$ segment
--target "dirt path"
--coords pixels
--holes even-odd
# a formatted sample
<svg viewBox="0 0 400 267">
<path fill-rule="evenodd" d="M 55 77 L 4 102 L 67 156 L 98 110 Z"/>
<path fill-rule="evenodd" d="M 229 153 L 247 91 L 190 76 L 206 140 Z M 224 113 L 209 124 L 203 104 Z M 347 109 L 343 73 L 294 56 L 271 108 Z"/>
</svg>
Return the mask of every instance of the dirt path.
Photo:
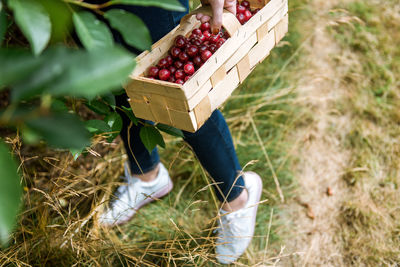
<svg viewBox="0 0 400 267">
<path fill-rule="evenodd" d="M 338 1 L 313 0 L 310 4 L 315 18 L 307 25 L 315 33 L 305 48 L 309 54 L 304 61 L 306 67 L 299 76 L 299 83 L 297 90 L 300 106 L 312 115 L 313 121 L 297 130 L 293 137 L 298 146 L 295 150 L 294 155 L 299 160 L 294 167 L 294 178 L 298 184 L 297 196 L 291 200 L 285 208 L 288 212 L 284 221 L 288 221 L 287 230 L 290 236 L 284 242 L 287 253 L 300 252 L 299 255 L 290 257 L 282 262 L 282 266 L 343 266 L 340 242 L 335 239 L 335 232 L 338 226 L 337 219 L 341 200 L 346 193 L 346 188 L 341 178 L 351 154 L 343 148 L 342 140 L 351 125 L 349 117 L 345 114 L 341 114 L 334 108 L 340 101 L 346 97 L 346 89 L 341 82 L 341 75 L 344 71 L 341 66 L 335 64 L 333 57 L 342 53 L 326 30 L 326 25 L 332 22 L 327 12 L 336 5 Z"/>
</svg>

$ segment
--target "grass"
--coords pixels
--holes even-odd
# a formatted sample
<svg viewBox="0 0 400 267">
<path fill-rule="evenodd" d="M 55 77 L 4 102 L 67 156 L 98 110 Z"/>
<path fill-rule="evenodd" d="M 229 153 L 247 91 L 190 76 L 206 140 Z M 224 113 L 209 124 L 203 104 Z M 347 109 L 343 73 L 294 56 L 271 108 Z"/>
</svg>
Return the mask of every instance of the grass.
<svg viewBox="0 0 400 267">
<path fill-rule="evenodd" d="M 170 171 L 176 188 L 170 194 L 141 210 L 130 223 L 122 227 L 107 230 L 96 225 L 96 212 L 108 198 L 117 184 L 126 158 L 120 141 L 107 145 L 100 136 L 94 142 L 90 154 L 75 161 L 67 152 L 50 150 L 43 146 L 32 147 L 21 144 L 18 134 L 7 133 L 7 140 L 20 160 L 25 183 L 24 209 L 10 247 L 0 252 L 0 266 L 170 266 L 214 266 L 213 229 L 218 207 L 209 184 L 210 179 L 196 159 L 188 146 L 179 139 L 167 137 L 167 149 L 160 151 L 163 161 Z M 348 266 L 397 266 L 400 262 L 400 214 L 399 207 L 400 159 L 400 103 L 399 84 L 400 64 L 400 7 L 396 0 L 351 1 L 332 10 L 331 16 L 352 18 L 329 26 L 328 30 L 345 55 L 334 55 L 338 64 L 346 64 L 347 72 L 342 81 L 348 90 L 345 100 L 337 104 L 337 112 L 350 115 L 350 130 L 340 145 L 352 153 L 346 171 L 342 176 L 348 187 L 342 197 L 336 227 L 342 250 L 340 255 Z M 250 247 L 240 261 L 239 266 L 275 265 L 278 259 L 284 256 L 281 250 L 285 237 L 280 235 L 285 215 L 281 216 L 283 206 L 273 178 L 275 172 L 285 198 L 290 200 L 297 186 L 292 167 L 296 159 L 292 154 L 293 145 L 288 137 L 298 128 L 313 120 L 311 109 L 296 104 L 300 97 L 295 94 L 295 75 L 307 66 L 302 65 L 303 52 L 302 47 L 308 38 L 303 26 L 304 21 L 315 12 L 306 0 L 291 0 L 290 5 L 290 32 L 279 49 L 274 49 L 270 56 L 254 70 L 243 85 L 238 88 L 222 110 L 231 129 L 239 160 L 246 169 L 258 172 L 263 178 L 264 188 L 262 198 L 268 201 L 260 205 L 255 236 Z"/>
<path fill-rule="evenodd" d="M 400 114 L 400 86 L 398 78 L 400 74 L 400 25 L 399 14 L 400 6 L 398 1 L 356 1 L 344 6 L 339 6 L 347 11 L 349 16 L 353 16 L 359 18 L 350 24 L 336 26 L 331 29 L 342 48 L 350 50 L 355 57 L 346 76 L 346 83 L 351 90 L 347 102 L 341 105 L 341 111 L 351 113 L 353 123 L 345 144 L 352 153 L 352 157 L 347 170 L 343 177 L 350 189 L 350 195 L 344 199 L 341 209 L 340 219 L 341 225 L 339 235 L 343 241 L 343 255 L 347 264 L 358 266 L 397 266 L 400 261 L 400 222 L 399 200 L 400 166 L 399 122 Z"/>
<path fill-rule="evenodd" d="M 0 265 L 65 266 L 75 265 L 90 266 L 129 266 L 137 264 L 141 266 L 211 266 L 215 264 L 212 232 L 219 204 L 215 200 L 210 185 L 210 179 L 196 159 L 188 146 L 180 140 L 167 137 L 167 148 L 161 151 L 163 162 L 168 166 L 175 184 L 174 190 L 165 198 L 141 210 L 130 223 L 119 228 L 103 229 L 96 224 L 96 212 L 109 197 L 116 185 L 126 159 L 121 143 L 106 144 L 101 137 L 95 139 L 90 154 L 75 161 L 67 152 L 47 150 L 44 146 L 31 147 L 21 144 L 19 135 L 9 135 L 7 142 L 11 144 L 15 153 L 21 159 L 21 168 L 26 184 L 24 201 L 25 207 L 20 217 L 19 224 L 9 248 L 0 252 Z M 298 58 L 297 51 L 302 40 L 297 22 L 305 16 L 304 1 L 291 1 L 291 29 L 281 48 L 274 49 L 268 59 L 258 66 L 242 86 L 238 88 L 223 109 L 232 132 L 234 141 L 240 161 L 246 169 L 256 171 L 263 177 L 264 187 L 262 199 L 267 199 L 266 203 L 260 205 L 255 236 L 250 248 L 240 261 L 242 265 L 271 264 L 280 256 L 279 237 L 274 231 L 279 225 L 279 210 L 280 198 L 273 178 L 273 171 L 279 180 L 281 189 L 285 194 L 291 190 L 292 176 L 289 168 L 290 158 L 286 155 L 291 146 L 284 140 L 296 118 L 296 109 L 289 104 L 295 98 L 290 81 L 290 72 Z"/>
</svg>

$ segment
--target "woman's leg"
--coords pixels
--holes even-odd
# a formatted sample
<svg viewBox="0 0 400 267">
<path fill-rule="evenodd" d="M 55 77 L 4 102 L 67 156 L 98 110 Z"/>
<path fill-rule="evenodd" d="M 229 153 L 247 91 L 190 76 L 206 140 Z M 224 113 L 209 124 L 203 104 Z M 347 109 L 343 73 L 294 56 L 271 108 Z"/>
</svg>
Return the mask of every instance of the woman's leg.
<svg viewBox="0 0 400 267">
<path fill-rule="evenodd" d="M 144 125 L 140 123 L 137 125 L 133 124 L 127 115 L 121 110 L 122 106 L 129 107 L 128 98 L 124 92 L 124 94 L 116 96 L 116 103 L 119 108 L 117 110 L 122 119 L 123 124 L 122 129 L 120 135 L 124 145 L 126 152 L 128 156 L 128 162 L 130 169 L 131 174 L 138 176 L 145 175 L 150 173 L 155 170 L 158 165 L 160 160 L 157 148 L 155 148 L 150 154 L 139 137 L 140 130 Z M 151 177 L 155 177 L 156 173 L 155 174 Z"/>
<path fill-rule="evenodd" d="M 240 196 L 243 190 L 244 184 L 243 176 L 239 176 L 241 169 L 235 150 L 230 132 L 225 120 L 222 114 L 219 110 L 215 110 L 203 126 L 194 133 L 184 132 L 184 139 L 193 149 L 197 157 L 202 165 L 216 182 L 215 189 L 218 199 L 222 202 L 231 202 Z"/>
</svg>

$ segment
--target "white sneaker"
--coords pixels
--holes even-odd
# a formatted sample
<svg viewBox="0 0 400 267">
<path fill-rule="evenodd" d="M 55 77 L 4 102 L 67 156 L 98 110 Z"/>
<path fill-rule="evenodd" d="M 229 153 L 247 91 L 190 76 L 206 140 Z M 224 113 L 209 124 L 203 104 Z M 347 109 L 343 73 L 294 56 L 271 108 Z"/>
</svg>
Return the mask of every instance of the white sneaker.
<svg viewBox="0 0 400 267">
<path fill-rule="evenodd" d="M 245 172 L 243 175 L 245 186 L 248 192 L 248 200 L 246 204 L 242 209 L 229 213 L 221 209 L 220 211 L 221 216 L 218 229 L 216 249 L 217 259 L 220 263 L 227 264 L 231 263 L 239 258 L 245 251 L 250 243 L 254 233 L 258 203 L 260 200 L 262 188 L 262 182 L 260 176 L 253 172 Z"/>
<path fill-rule="evenodd" d="M 141 207 L 151 202 L 168 194 L 173 189 L 173 184 L 167 170 L 164 165 L 160 162 L 160 168 L 156 179 L 150 182 L 144 182 L 137 178 L 130 175 L 129 167 L 125 163 L 125 176 L 126 184 L 118 187 L 115 193 L 115 199 L 110 202 L 110 207 L 99 216 L 99 222 L 101 225 L 108 226 L 120 225 L 128 222 Z"/>
</svg>

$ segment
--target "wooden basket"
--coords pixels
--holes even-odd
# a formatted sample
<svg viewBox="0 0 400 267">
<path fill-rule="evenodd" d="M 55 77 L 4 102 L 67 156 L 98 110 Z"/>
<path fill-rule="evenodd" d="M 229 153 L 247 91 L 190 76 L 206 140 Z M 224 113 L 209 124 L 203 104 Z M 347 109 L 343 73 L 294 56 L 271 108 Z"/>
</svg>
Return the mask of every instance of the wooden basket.
<svg viewBox="0 0 400 267">
<path fill-rule="evenodd" d="M 133 112 L 137 117 L 169 125 L 190 132 L 194 132 L 201 127 L 215 109 L 219 107 L 231 94 L 238 85 L 243 82 L 256 65 L 268 56 L 272 48 L 281 40 L 288 30 L 288 0 L 249 0 L 251 8 L 262 8 L 246 24 L 240 25 L 235 16 L 227 11 L 223 13 L 223 26 L 231 36 L 188 81 L 181 85 L 164 81 L 147 78 L 144 75 L 149 66 L 157 64 L 158 60 L 167 55 L 169 50 L 173 45 L 175 37 L 180 34 L 186 36 L 201 23 L 193 15 L 199 12 L 211 14 L 209 8 L 202 7 L 185 16 L 177 27 L 153 45 L 151 51 L 146 51 L 137 57 L 137 65 L 128 82 L 125 86 Z"/>
</svg>

